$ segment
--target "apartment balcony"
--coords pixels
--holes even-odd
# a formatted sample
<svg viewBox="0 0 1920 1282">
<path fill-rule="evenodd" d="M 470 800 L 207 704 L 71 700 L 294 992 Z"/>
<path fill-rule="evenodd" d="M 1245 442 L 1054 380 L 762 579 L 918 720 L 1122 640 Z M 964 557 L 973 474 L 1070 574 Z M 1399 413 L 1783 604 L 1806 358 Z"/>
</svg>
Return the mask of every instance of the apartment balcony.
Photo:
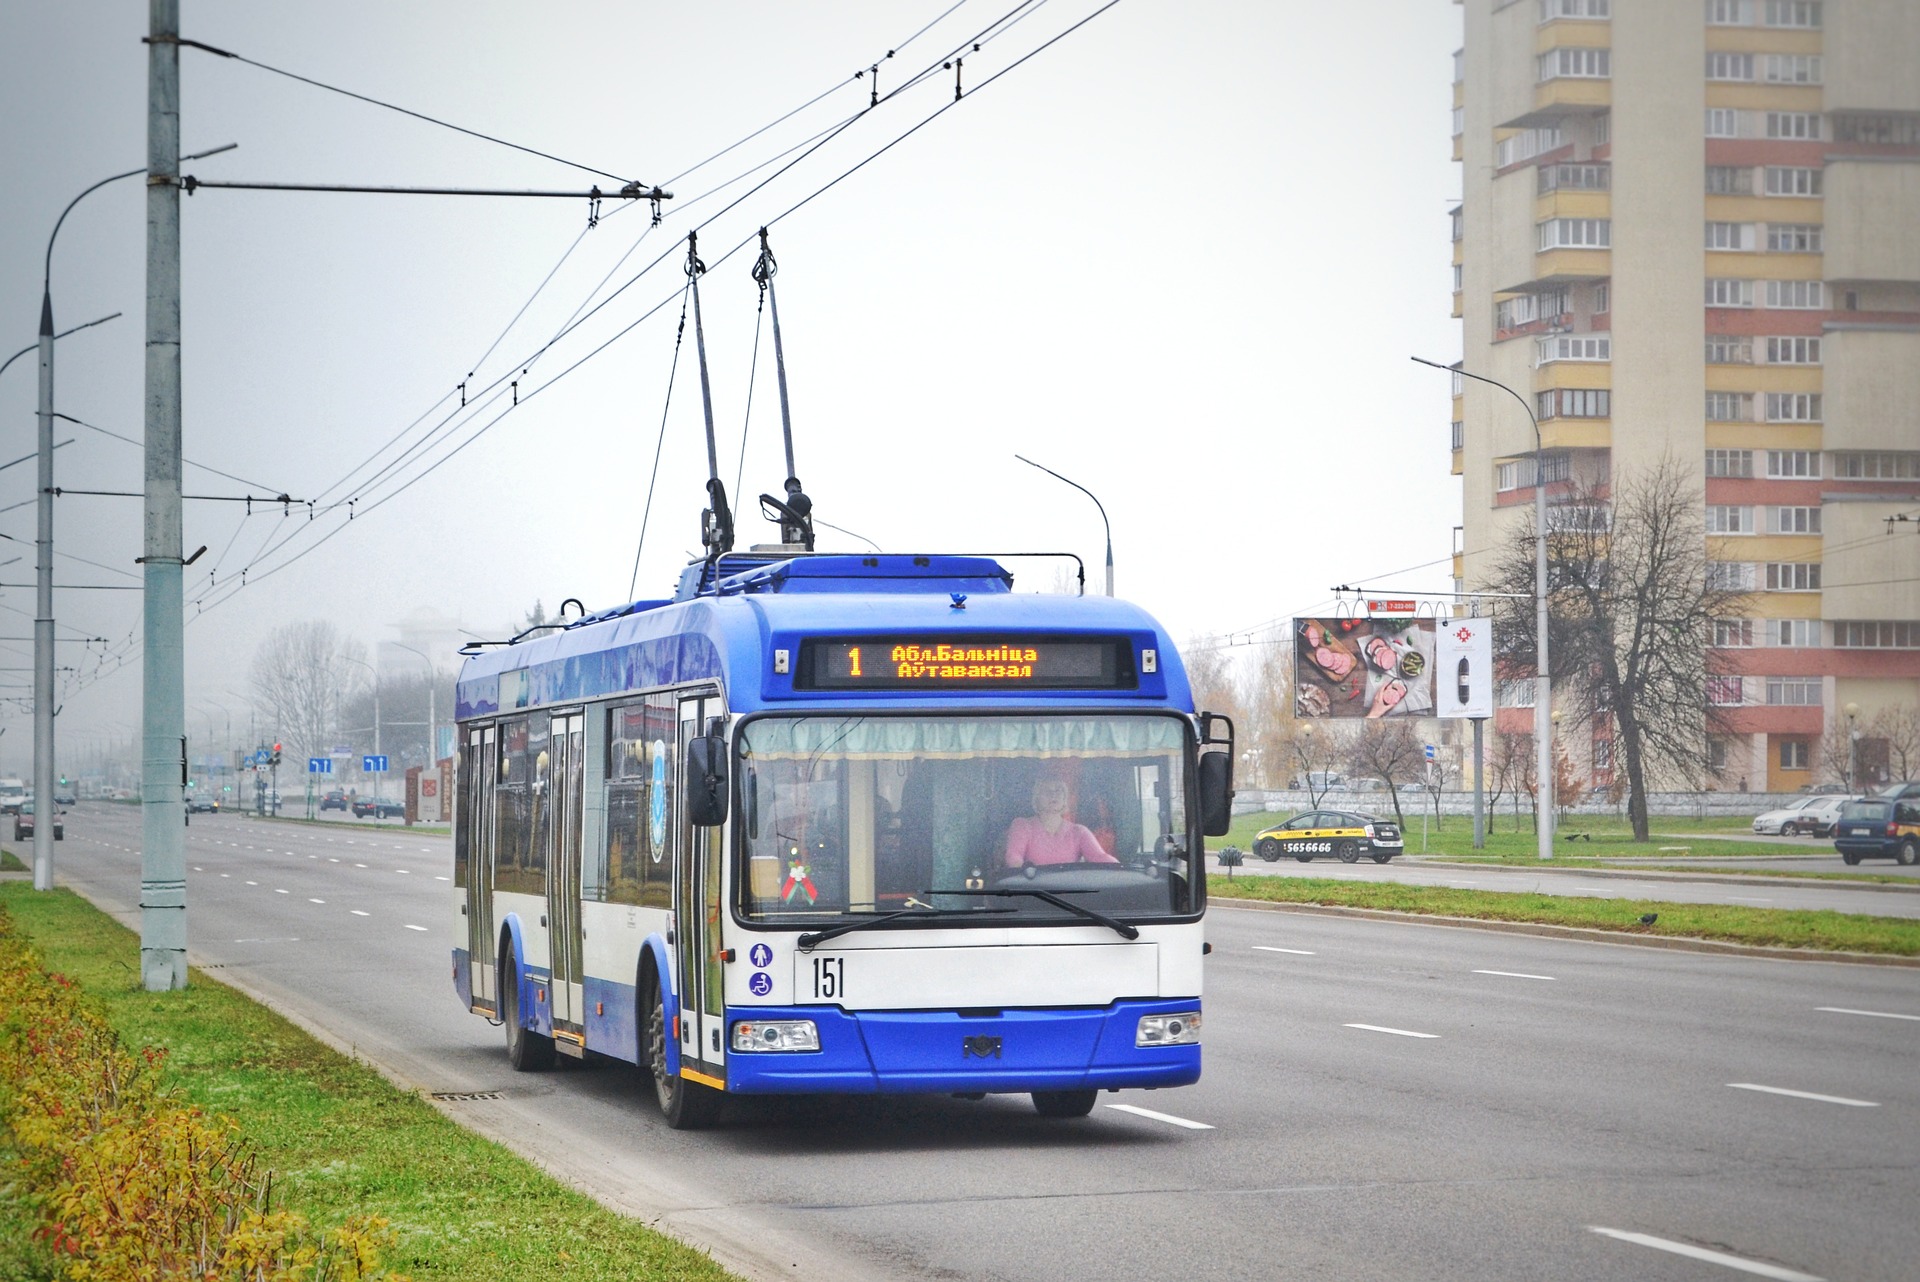
<svg viewBox="0 0 1920 1282">
<path fill-rule="evenodd" d="M 1494 291 L 1498 295 L 1514 295 L 1538 292 L 1558 286 L 1608 280 L 1612 274 L 1610 249 L 1582 248 L 1563 248 L 1538 251 L 1533 260 L 1533 276 L 1529 279 L 1505 285 Z"/>
</svg>

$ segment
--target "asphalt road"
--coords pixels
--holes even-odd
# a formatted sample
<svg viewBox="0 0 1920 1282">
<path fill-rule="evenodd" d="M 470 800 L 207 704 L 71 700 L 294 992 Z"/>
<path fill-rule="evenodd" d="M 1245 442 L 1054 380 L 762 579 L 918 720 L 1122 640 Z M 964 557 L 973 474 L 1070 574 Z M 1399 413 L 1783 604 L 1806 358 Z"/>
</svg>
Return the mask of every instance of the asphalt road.
<svg viewBox="0 0 1920 1282">
<path fill-rule="evenodd" d="M 189 888 L 193 958 L 424 1090 L 498 1096 L 444 1105 L 455 1115 L 756 1278 L 1108 1279 L 1151 1272 L 1187 1279 L 1693 1279 L 1750 1276 L 1905 1280 L 1920 1252 L 1912 1192 L 1920 1159 L 1920 976 L 1913 969 L 1732 957 L 1220 906 L 1210 915 L 1205 1078 L 1193 1088 L 1108 1095 L 1088 1120 L 1045 1122 L 1021 1098 L 759 1101 L 704 1134 L 667 1131 L 635 1072 L 573 1065 L 528 1076 L 507 1069 L 498 1031 L 459 1009 L 449 979 L 450 889 L 446 838 L 220 817 L 191 826 Z M 59 848 L 59 878 L 129 918 L 138 893 L 137 811 L 81 806 Z"/>
</svg>

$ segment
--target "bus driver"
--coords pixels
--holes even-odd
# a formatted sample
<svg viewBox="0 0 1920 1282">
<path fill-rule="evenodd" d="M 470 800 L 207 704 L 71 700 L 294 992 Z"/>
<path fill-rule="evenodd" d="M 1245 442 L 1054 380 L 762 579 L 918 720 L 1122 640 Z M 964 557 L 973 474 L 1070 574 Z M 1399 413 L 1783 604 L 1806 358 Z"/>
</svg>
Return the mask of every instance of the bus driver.
<svg viewBox="0 0 1920 1282">
<path fill-rule="evenodd" d="M 1069 786 L 1063 779 L 1043 778 L 1034 784 L 1032 795 L 1033 817 L 1014 818 L 1008 833 L 1005 862 L 1008 867 L 1069 864 L 1076 862 L 1119 863 L 1116 858 L 1104 850 L 1088 828 L 1067 818 L 1069 803 Z"/>
</svg>

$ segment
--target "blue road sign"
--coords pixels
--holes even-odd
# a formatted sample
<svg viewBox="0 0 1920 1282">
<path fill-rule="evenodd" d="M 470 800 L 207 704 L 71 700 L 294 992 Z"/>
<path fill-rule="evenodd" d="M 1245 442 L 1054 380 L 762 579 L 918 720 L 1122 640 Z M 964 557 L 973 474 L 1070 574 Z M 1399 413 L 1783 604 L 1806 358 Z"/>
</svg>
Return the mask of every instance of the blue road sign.
<svg viewBox="0 0 1920 1282">
<path fill-rule="evenodd" d="M 333 760 L 328 757 L 310 757 L 308 764 L 309 773 L 326 775 L 333 773 Z"/>
<path fill-rule="evenodd" d="M 1432 761 L 1436 759 L 1436 749 L 1434 745 L 1429 744 L 1424 747 L 1425 760 Z"/>
<path fill-rule="evenodd" d="M 388 768 L 388 755 L 363 755 L 362 762 L 362 771 L 368 773 L 385 773 Z"/>
</svg>

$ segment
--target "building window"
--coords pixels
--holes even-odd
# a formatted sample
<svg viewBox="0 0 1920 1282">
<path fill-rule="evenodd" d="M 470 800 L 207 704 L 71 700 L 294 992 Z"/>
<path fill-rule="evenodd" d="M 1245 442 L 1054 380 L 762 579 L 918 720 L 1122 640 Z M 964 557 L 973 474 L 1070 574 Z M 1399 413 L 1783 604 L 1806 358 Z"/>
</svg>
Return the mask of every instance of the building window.
<svg viewBox="0 0 1920 1282">
<path fill-rule="evenodd" d="M 1823 228 L 1817 224 L 1794 224 L 1777 223 L 1768 225 L 1767 245 L 1770 252 L 1819 253 L 1823 252 Z"/>
<path fill-rule="evenodd" d="M 1610 418 L 1610 391 L 1606 389 L 1559 389 L 1539 393 L 1536 398 L 1537 418 Z"/>
<path fill-rule="evenodd" d="M 1779 743 L 1779 762 L 1781 770 L 1803 771 L 1808 769 L 1809 746 L 1806 740 L 1784 740 Z"/>
<path fill-rule="evenodd" d="M 1713 590 L 1729 592 L 1747 592 L 1753 590 L 1757 581 L 1753 564 L 1741 562 L 1708 561 L 1705 577 L 1707 587 Z"/>
<path fill-rule="evenodd" d="M 1548 508 L 1548 531 L 1559 533 L 1603 533 L 1610 529 L 1610 508 L 1605 504 L 1556 504 Z"/>
<path fill-rule="evenodd" d="M 1821 678 L 1779 677 L 1767 677 L 1766 682 L 1766 703 L 1771 706 L 1819 706 L 1821 702 Z"/>
<path fill-rule="evenodd" d="M 1610 50 L 1606 48 L 1562 47 L 1548 51 L 1537 58 L 1537 78 L 1541 83 L 1560 78 L 1585 78 L 1602 79 L 1610 77 Z"/>
<path fill-rule="evenodd" d="M 1461 292 L 1463 285 L 1463 264 L 1453 264 L 1452 269 L 1452 287 L 1454 292 Z"/>
<path fill-rule="evenodd" d="M 1766 451 L 1766 475 L 1768 479 L 1817 479 L 1821 475 L 1820 456 L 1817 451 L 1794 450 Z"/>
<path fill-rule="evenodd" d="M 1719 619 L 1714 621 L 1713 636 L 1713 645 L 1717 648 L 1751 648 L 1754 642 L 1753 619 Z"/>
<path fill-rule="evenodd" d="M 1753 451 L 1738 449 L 1707 449 L 1705 461 L 1705 475 L 1710 478 L 1751 478 L 1753 474 Z M 1715 395 L 1731 395 L 1709 393 L 1709 398 Z"/>
<path fill-rule="evenodd" d="M 1549 485 L 1568 480 L 1571 474 L 1571 455 L 1563 452 L 1545 454 L 1540 458 L 1539 473 L 1543 481 Z"/>
<path fill-rule="evenodd" d="M 1806 619 L 1778 619 L 1767 621 L 1765 627 L 1765 643 L 1768 647 L 1787 648 L 1818 648 L 1820 643 L 1820 624 L 1818 620 Z"/>
<path fill-rule="evenodd" d="M 1537 225 L 1537 249 L 1543 251 L 1558 248 L 1606 248 L 1610 246 L 1610 219 L 1562 218 L 1548 220 Z"/>
<path fill-rule="evenodd" d="M 1920 621 L 1894 620 L 1890 621 L 1842 621 L 1834 623 L 1834 646 L 1844 648 L 1920 649 Z"/>
<path fill-rule="evenodd" d="M 1834 115 L 1832 132 L 1835 140 L 1843 142 L 1901 146 L 1920 146 L 1920 115 L 1908 114 L 1904 115 L 1849 113 Z"/>
<path fill-rule="evenodd" d="M 1602 362 L 1610 360 L 1610 337 L 1589 335 L 1556 335 L 1537 340 L 1537 364 L 1542 365 L 1559 361 Z"/>
<path fill-rule="evenodd" d="M 1496 142 L 1496 167 L 1502 169 L 1564 146 L 1561 128 L 1556 124 L 1520 131 Z"/>
<path fill-rule="evenodd" d="M 1770 280 L 1765 283 L 1765 305 L 1770 308 L 1824 310 L 1827 305 L 1823 282 L 1816 280 Z"/>
<path fill-rule="evenodd" d="M 1768 393 L 1765 397 L 1765 422 L 1818 422 L 1822 420 L 1822 396 L 1818 393 Z M 1810 475 L 1818 475 L 1817 470 Z"/>
<path fill-rule="evenodd" d="M 1513 460 L 1496 464 L 1496 488 L 1498 492 L 1512 491 L 1532 484 L 1531 460 Z"/>
<path fill-rule="evenodd" d="M 1771 27 L 1818 29 L 1823 25 L 1823 0 L 1766 0 L 1764 12 L 1764 25 Z"/>
<path fill-rule="evenodd" d="M 1920 453 L 1881 452 L 1877 453 L 1837 453 L 1834 457 L 1834 473 L 1835 478 L 1873 480 L 1903 480 L 1920 479 Z"/>
<path fill-rule="evenodd" d="M 1821 339 L 1814 337 L 1787 336 L 1783 337 L 1767 337 L 1765 341 L 1766 361 L 1770 364 L 1816 365 L 1821 363 Z"/>
<path fill-rule="evenodd" d="M 1822 509 L 1818 506 L 1776 506 L 1768 508 L 1768 532 L 1776 534 L 1820 534 L 1822 530 Z"/>
<path fill-rule="evenodd" d="M 1708 108 L 1706 112 L 1705 135 L 1710 138 L 1736 138 L 1739 134 L 1739 111 L 1728 108 Z"/>
<path fill-rule="evenodd" d="M 1722 535 L 1741 535 L 1754 533 L 1753 508 L 1741 505 L 1708 505 L 1707 510 L 1706 530 L 1709 534 Z"/>
<path fill-rule="evenodd" d="M 1540 22 L 1545 23 L 1557 19 L 1605 19 L 1610 17 L 1610 0 L 1540 0 Z"/>
<path fill-rule="evenodd" d="M 1707 765 L 1710 771 L 1719 772 L 1726 770 L 1729 757 L 1728 744 L 1726 740 L 1719 738 L 1709 738 L 1707 745 Z"/>
<path fill-rule="evenodd" d="M 1753 18 L 1753 0 L 1706 0 L 1706 21 L 1708 25 L 1721 26 L 1734 26 L 1751 25 Z"/>
<path fill-rule="evenodd" d="M 1451 450 L 1457 452 L 1463 449 L 1464 423 L 1459 420 L 1453 420 L 1450 425 Z"/>
<path fill-rule="evenodd" d="M 1739 706 L 1744 703 L 1743 679 L 1736 675 L 1711 675 L 1706 678 L 1705 687 L 1708 701 L 1712 706 L 1726 707 Z"/>
<path fill-rule="evenodd" d="M 1765 194 L 1773 196 L 1807 197 L 1820 195 L 1823 189 L 1822 170 L 1812 167 L 1768 166 L 1765 170 Z"/>
<path fill-rule="evenodd" d="M 1495 327 L 1499 330 L 1511 329 L 1537 321 L 1559 320 L 1571 311 L 1568 290 L 1557 289 L 1499 300 L 1496 304 Z"/>
<path fill-rule="evenodd" d="M 1724 222 L 1707 222 L 1705 226 L 1705 247 L 1709 250 L 1732 251 L 1750 251 L 1756 246 L 1755 224 Z"/>
<path fill-rule="evenodd" d="M 1808 592 L 1819 591 L 1821 586 L 1821 563 L 1816 562 L 1784 563 L 1770 563 L 1765 566 L 1765 590 L 1772 592 Z"/>
<path fill-rule="evenodd" d="M 1822 58 L 1817 55 L 1791 54 L 1767 54 L 1761 58 L 1761 78 L 1764 83 L 1791 85 L 1817 85 L 1822 83 Z"/>
<path fill-rule="evenodd" d="M 1610 163 L 1587 163 L 1575 164 L 1563 163 L 1540 166 L 1537 172 L 1537 193 L 1543 195 L 1559 190 L 1608 190 L 1610 186 Z"/>
<path fill-rule="evenodd" d="M 1708 338 L 1705 345 L 1705 359 L 1708 364 L 1753 364 L 1753 347 L 1751 339 L 1744 337 L 1717 336 Z"/>
<path fill-rule="evenodd" d="M 1595 772 L 1610 772 L 1612 768 L 1613 739 L 1593 739 L 1592 744 L 1592 759 Z"/>
<path fill-rule="evenodd" d="M 1705 396 L 1705 418 L 1712 422 L 1745 422 L 1753 420 L 1753 394 L 1737 392 L 1707 392 Z M 1709 460 L 1715 452 L 1746 454 L 1750 461 L 1751 451 L 1709 451 Z M 1738 475 L 1752 475 L 1750 471 Z"/>
<path fill-rule="evenodd" d="M 1592 286 L 1592 310 L 1595 315 L 1607 314 L 1610 309 L 1610 283 L 1602 282 Z"/>
<path fill-rule="evenodd" d="M 1710 195 L 1750 195 L 1754 193 L 1754 171 L 1751 167 L 1719 166 L 1708 166 L 1705 171 L 1705 192 Z"/>
<path fill-rule="evenodd" d="M 1463 209 L 1457 207 L 1450 212 L 1451 230 L 1451 238 L 1455 243 L 1463 239 Z"/>
<path fill-rule="evenodd" d="M 1716 51 L 1707 53 L 1706 64 L 1706 79 L 1713 81 L 1752 81 L 1754 77 L 1754 55 L 1746 53 Z"/>
<path fill-rule="evenodd" d="M 1821 136 L 1821 116 L 1817 113 L 1795 112 L 1767 112 L 1766 117 L 1766 136 L 1771 139 L 1806 140 L 1819 140 Z"/>
<path fill-rule="evenodd" d="M 1709 307 L 1732 308 L 1750 308 L 1753 304 L 1753 281 L 1709 277 L 1705 282 L 1705 305 Z"/>
</svg>

